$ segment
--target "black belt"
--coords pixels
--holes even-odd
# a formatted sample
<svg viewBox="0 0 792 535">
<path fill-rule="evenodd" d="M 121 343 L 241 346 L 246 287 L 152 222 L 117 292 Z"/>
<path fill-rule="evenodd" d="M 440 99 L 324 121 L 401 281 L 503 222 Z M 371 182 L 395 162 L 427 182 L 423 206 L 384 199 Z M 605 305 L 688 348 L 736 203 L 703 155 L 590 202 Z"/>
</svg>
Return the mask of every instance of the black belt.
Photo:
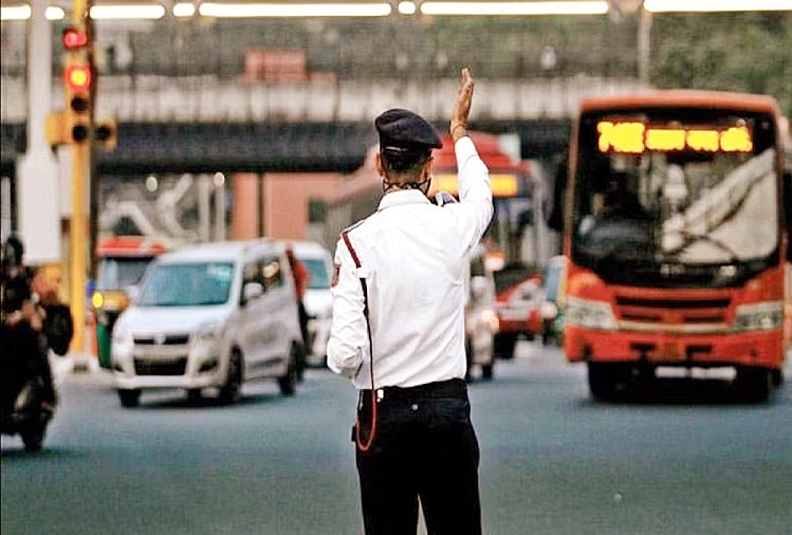
<svg viewBox="0 0 792 535">
<path fill-rule="evenodd" d="M 462 379 L 455 378 L 449 380 L 424 384 L 411 387 L 385 387 L 376 389 L 376 397 L 378 401 L 411 402 L 428 399 L 453 398 L 464 398 L 467 394 L 467 383 Z M 369 399 L 371 390 L 361 390 L 364 399 Z"/>
</svg>

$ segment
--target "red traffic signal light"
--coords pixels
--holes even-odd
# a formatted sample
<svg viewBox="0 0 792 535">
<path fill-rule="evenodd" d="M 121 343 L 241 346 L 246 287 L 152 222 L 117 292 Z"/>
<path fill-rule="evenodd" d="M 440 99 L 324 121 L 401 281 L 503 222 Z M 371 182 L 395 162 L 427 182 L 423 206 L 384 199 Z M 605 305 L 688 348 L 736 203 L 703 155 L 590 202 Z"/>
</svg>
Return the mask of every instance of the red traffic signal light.
<svg viewBox="0 0 792 535">
<path fill-rule="evenodd" d="M 92 101 L 93 69 L 90 63 L 80 58 L 71 57 L 64 71 L 64 79 L 66 94 L 67 112 L 69 119 L 68 134 L 67 139 L 69 143 L 83 143 L 89 140 L 91 130 L 90 126 Z"/>
<path fill-rule="evenodd" d="M 65 49 L 69 51 L 80 49 L 88 45 L 89 41 L 89 35 L 83 30 L 79 30 L 72 27 L 64 29 L 62 36 L 62 42 Z"/>
</svg>

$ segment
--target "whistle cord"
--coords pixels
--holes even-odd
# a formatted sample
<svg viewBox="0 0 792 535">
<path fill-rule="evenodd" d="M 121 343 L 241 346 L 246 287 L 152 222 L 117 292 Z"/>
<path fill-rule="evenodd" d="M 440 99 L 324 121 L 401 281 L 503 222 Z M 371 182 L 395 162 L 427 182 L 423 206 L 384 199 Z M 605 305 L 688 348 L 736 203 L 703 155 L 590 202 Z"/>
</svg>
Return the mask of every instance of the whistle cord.
<svg viewBox="0 0 792 535">
<path fill-rule="evenodd" d="M 356 444 L 359 450 L 364 453 L 370 449 L 373 443 L 376 434 L 378 419 L 376 393 L 374 379 L 373 346 L 369 313 L 367 282 L 364 277 L 359 277 L 362 289 L 364 300 L 364 304 L 363 313 L 366 320 L 370 351 L 370 385 L 371 421 L 369 436 L 364 442 L 362 435 L 362 423 L 360 420 L 360 411 L 359 410 L 355 428 L 355 438 Z M 361 263 L 349 239 L 347 230 L 342 233 L 342 237 L 358 269 L 361 267 Z M 361 398 L 361 409 L 365 408 L 365 400 Z"/>
</svg>

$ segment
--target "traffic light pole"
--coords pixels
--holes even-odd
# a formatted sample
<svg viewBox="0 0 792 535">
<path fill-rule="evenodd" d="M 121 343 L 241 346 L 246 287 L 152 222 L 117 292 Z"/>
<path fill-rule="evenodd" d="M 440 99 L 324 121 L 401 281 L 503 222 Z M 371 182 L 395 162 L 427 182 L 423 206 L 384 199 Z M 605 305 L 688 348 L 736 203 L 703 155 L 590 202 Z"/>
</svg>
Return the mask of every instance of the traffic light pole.
<svg viewBox="0 0 792 535">
<path fill-rule="evenodd" d="M 85 352 L 85 336 L 87 292 L 87 272 L 86 268 L 88 233 L 86 213 L 86 180 L 91 164 L 91 141 L 87 143 L 72 143 L 72 214 L 70 226 L 70 288 L 71 294 L 70 305 L 74 322 L 74 335 L 72 343 L 72 350 L 78 352 Z M 73 27 L 89 29 L 89 12 L 91 0 L 73 0 L 72 7 L 71 21 Z"/>
<path fill-rule="evenodd" d="M 86 197 L 86 169 L 89 164 L 89 144 L 75 144 L 73 147 L 72 164 L 72 216 L 70 226 L 70 244 L 71 306 L 74 322 L 74 336 L 71 348 L 79 352 L 83 351 L 85 347 L 85 340 L 84 335 L 86 319 L 87 284 L 86 277 L 87 238 Z"/>
</svg>

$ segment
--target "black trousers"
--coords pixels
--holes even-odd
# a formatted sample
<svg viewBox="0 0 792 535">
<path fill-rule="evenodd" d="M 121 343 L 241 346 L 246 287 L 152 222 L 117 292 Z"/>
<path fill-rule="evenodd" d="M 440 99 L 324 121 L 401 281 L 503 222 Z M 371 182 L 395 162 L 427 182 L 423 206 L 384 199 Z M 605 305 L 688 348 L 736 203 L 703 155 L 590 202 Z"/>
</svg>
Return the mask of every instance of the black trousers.
<svg viewBox="0 0 792 535">
<path fill-rule="evenodd" d="M 470 419 L 470 406 L 464 381 L 457 379 L 408 389 L 386 388 L 382 400 L 378 402 L 378 427 L 373 444 L 367 452 L 357 449 L 357 466 L 359 475 L 365 531 L 367 535 L 413 535 L 417 533 L 419 499 L 429 535 L 478 535 L 482 534 L 478 472 L 480 454 L 478 441 Z M 361 399 L 370 399 L 368 393 L 364 391 Z"/>
</svg>

